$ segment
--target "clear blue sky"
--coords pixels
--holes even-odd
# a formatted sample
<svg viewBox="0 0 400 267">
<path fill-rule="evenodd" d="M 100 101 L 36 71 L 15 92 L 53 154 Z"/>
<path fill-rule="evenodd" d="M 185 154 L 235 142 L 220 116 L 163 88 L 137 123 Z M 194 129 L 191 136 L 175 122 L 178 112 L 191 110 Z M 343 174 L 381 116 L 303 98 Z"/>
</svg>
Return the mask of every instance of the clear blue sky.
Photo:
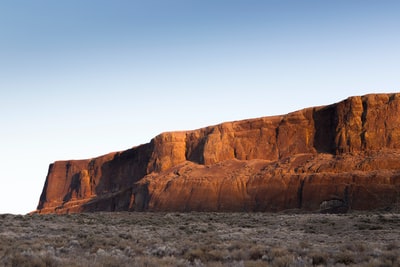
<svg viewBox="0 0 400 267">
<path fill-rule="evenodd" d="M 400 92 L 400 1 L 372 0 L 301 1 L 271 0 L 148 0 L 144 1 L 62 0 L 6 0 L 0 2 L 0 152 L 0 213 L 26 213 L 35 209 L 45 180 L 49 164 L 57 160 L 94 157 L 108 152 L 122 150 L 147 142 L 156 135 L 165 131 L 194 129 L 226 121 L 280 114 L 311 106 L 334 103 L 348 96 L 377 92 Z"/>
</svg>

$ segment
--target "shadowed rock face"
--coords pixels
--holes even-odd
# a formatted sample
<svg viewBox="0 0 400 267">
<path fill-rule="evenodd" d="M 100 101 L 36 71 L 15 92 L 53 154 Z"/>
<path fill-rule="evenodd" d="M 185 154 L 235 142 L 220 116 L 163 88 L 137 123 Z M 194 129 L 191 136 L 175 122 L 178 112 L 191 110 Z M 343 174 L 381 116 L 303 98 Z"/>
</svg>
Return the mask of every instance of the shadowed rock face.
<svg viewBox="0 0 400 267">
<path fill-rule="evenodd" d="M 279 211 L 289 209 L 317 210 L 321 209 L 360 210 L 383 208 L 398 208 L 400 204 L 400 94 L 375 94 L 358 97 L 352 97 L 333 105 L 309 108 L 280 116 L 259 118 L 225 123 L 192 131 L 163 133 L 154 138 L 151 142 L 122 152 L 113 153 L 87 160 L 59 161 L 51 164 L 36 213 L 58 213 L 92 211 L 256 211 Z"/>
</svg>

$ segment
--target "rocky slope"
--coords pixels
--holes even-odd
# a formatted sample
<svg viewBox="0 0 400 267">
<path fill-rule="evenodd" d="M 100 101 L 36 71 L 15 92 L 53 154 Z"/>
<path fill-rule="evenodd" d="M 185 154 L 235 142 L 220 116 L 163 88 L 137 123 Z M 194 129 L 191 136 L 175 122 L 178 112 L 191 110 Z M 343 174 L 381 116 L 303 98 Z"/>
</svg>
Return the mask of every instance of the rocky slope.
<svg viewBox="0 0 400 267">
<path fill-rule="evenodd" d="M 93 211 L 271 211 L 278 211 L 290 209 L 336 211 L 379 209 L 391 209 L 400 207 L 400 94 L 374 94 L 363 96 L 351 97 L 341 102 L 327 106 L 308 108 L 281 116 L 267 117 L 231 122 L 191 131 L 163 133 L 153 139 L 149 143 L 123 151 L 85 160 L 58 161 L 50 165 L 49 170 L 36 213 L 59 213 Z"/>
</svg>

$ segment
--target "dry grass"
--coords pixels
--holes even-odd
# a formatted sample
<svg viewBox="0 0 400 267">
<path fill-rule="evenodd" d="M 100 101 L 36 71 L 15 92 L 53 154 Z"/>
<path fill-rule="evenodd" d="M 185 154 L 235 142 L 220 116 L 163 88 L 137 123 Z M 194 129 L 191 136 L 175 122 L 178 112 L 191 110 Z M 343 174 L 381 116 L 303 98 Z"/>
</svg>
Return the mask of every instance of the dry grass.
<svg viewBox="0 0 400 267">
<path fill-rule="evenodd" d="M 25 216 L 4 214 L 0 216 L 0 266 L 194 266 L 400 266 L 400 214 L 386 213 L 369 213 L 338 215 L 320 214 L 279 214 L 257 213 L 89 213 L 70 215 L 41 215 Z"/>
</svg>

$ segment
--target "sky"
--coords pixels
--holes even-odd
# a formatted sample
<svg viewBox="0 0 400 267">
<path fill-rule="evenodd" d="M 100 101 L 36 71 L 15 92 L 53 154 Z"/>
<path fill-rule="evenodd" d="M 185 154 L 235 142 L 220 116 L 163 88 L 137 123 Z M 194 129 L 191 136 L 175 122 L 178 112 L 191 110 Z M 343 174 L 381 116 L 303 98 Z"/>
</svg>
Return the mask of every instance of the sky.
<svg viewBox="0 0 400 267">
<path fill-rule="evenodd" d="M 282 114 L 308 107 L 334 103 L 353 95 L 400 91 L 400 1 L 374 0 L 177 0 L 3 0 L 0 4 L 0 213 L 24 214 L 36 209 L 50 163 L 59 160 L 91 158 L 146 143 L 162 131 L 190 130 L 229 121 Z"/>
</svg>

